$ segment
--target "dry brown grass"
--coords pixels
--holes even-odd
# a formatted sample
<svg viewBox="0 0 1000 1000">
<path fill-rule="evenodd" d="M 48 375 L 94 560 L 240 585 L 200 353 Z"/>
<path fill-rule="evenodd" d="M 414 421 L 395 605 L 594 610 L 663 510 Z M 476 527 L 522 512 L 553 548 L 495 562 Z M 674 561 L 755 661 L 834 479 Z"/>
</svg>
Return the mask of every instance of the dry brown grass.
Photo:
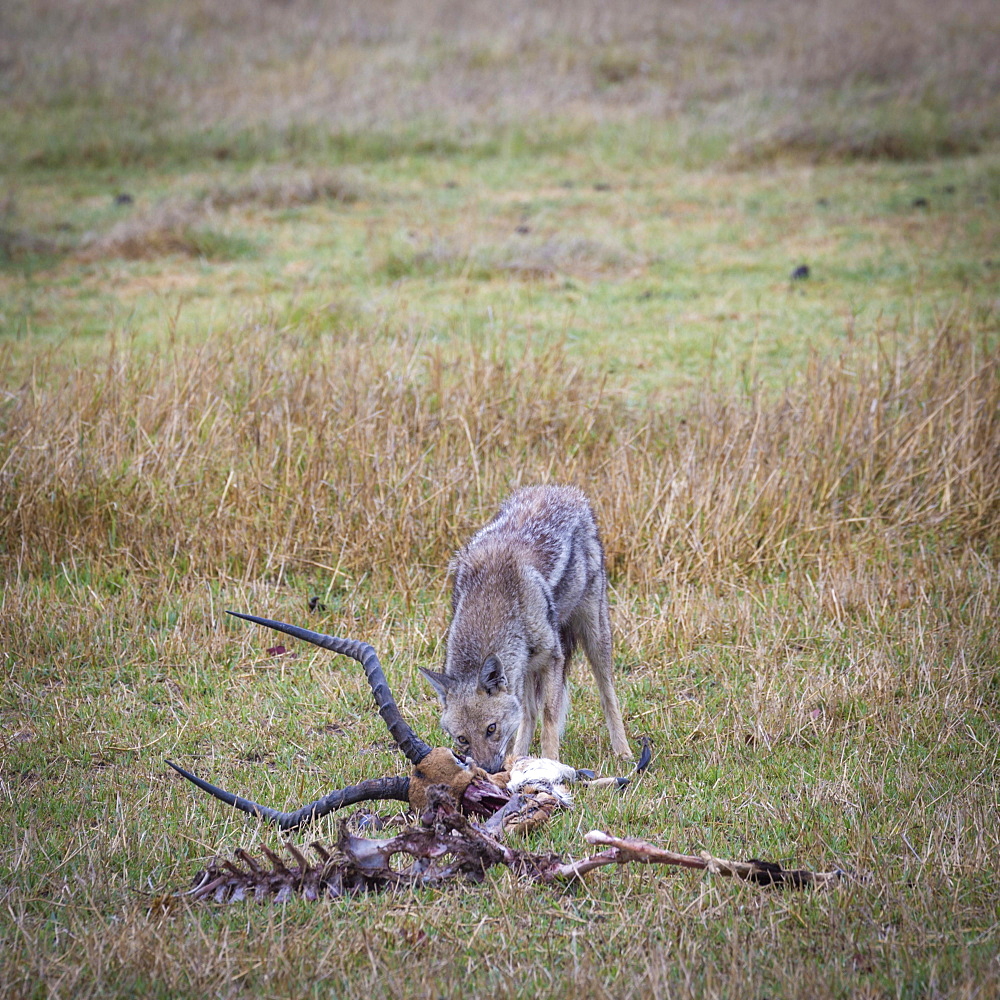
<svg viewBox="0 0 1000 1000">
<path fill-rule="evenodd" d="M 410 336 L 330 335 L 256 326 L 199 346 L 178 345 L 168 357 L 151 357 L 118 346 L 103 367 L 65 372 L 37 367 L 31 379 L 7 392 L 0 447 L 3 483 L 0 532 L 7 571 L 26 575 L 73 560 L 148 574 L 221 573 L 244 580 L 311 566 L 399 585 L 409 596 L 506 491 L 522 483 L 552 480 L 601 485 L 599 501 L 612 570 L 627 586 L 649 592 L 670 582 L 786 572 L 792 564 L 833 559 L 845 551 L 900 552 L 928 537 L 995 545 L 1000 527 L 999 377 L 996 357 L 963 328 L 947 320 L 926 346 L 913 352 L 888 341 L 877 355 L 817 363 L 780 398 L 705 393 L 688 409 L 635 406 L 606 394 L 600 382 L 574 368 L 559 347 L 527 354 L 517 363 L 474 350 L 450 358 Z"/>
</svg>

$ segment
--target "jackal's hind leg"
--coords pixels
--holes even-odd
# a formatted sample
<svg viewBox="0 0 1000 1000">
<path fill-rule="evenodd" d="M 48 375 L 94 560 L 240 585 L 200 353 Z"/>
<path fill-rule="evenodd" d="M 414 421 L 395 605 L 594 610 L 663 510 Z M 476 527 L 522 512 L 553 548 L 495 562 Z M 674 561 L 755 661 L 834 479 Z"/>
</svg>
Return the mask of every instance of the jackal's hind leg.
<svg viewBox="0 0 1000 1000">
<path fill-rule="evenodd" d="M 606 597 L 599 599 L 595 598 L 591 604 L 591 613 L 582 620 L 578 635 L 598 686 L 599 698 L 611 739 L 612 749 L 617 756 L 630 759 L 634 756 L 625 734 L 621 712 L 612 677 L 612 639 Z"/>
</svg>

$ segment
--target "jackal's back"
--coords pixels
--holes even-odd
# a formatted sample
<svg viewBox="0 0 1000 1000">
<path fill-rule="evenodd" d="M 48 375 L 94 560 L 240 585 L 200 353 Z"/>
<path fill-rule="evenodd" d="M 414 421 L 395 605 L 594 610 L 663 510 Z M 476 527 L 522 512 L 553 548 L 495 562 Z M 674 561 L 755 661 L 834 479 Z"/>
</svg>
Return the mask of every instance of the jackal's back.
<svg viewBox="0 0 1000 1000">
<path fill-rule="evenodd" d="M 590 502 L 579 488 L 564 486 L 536 486 L 521 489 L 506 500 L 495 517 L 482 528 L 458 554 L 451 564 L 454 579 L 453 610 L 464 596 L 481 592 L 478 584 L 509 578 L 512 582 L 518 566 L 532 566 L 540 575 L 551 594 L 556 621 L 563 625 L 579 602 L 580 597 L 598 576 L 604 577 L 604 554 Z"/>
</svg>

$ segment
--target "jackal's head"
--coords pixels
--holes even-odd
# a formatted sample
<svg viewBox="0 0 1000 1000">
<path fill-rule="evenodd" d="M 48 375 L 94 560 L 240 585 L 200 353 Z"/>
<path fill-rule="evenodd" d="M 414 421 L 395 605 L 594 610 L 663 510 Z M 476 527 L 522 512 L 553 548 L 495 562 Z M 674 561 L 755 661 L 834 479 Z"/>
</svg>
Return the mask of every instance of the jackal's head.
<svg viewBox="0 0 1000 1000">
<path fill-rule="evenodd" d="M 451 737 L 460 753 L 471 757 L 474 762 L 489 773 L 499 773 L 521 723 L 522 707 L 519 698 L 511 691 L 501 661 L 493 654 L 483 661 L 477 677 L 454 677 L 424 668 L 419 668 L 437 692 L 443 706 L 441 727 Z"/>
</svg>

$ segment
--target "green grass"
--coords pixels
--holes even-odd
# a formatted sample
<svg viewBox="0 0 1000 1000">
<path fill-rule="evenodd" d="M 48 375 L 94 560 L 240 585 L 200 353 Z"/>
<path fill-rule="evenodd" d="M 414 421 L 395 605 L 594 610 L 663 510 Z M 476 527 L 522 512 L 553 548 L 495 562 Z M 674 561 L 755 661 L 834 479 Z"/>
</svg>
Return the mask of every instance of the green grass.
<svg viewBox="0 0 1000 1000">
<path fill-rule="evenodd" d="M 273 207 L 249 195 L 230 207 L 205 208 L 204 192 L 245 184 L 243 171 L 82 180 L 69 187 L 39 179 L 22 184 L 17 195 L 17 225 L 49 241 L 73 232 L 84 249 L 40 277 L 37 267 L 11 258 L 0 280 L 6 302 L 4 328 L 16 343 L 29 329 L 35 339 L 62 341 L 64 331 L 110 331 L 143 344 L 155 343 L 165 326 L 186 337 L 226 329 L 263 306 L 280 326 L 307 315 L 320 324 L 327 313 L 400 330 L 420 326 L 438 343 L 502 335 L 514 344 L 565 336 L 580 359 L 607 370 L 616 383 L 668 391 L 696 385 L 707 377 L 762 379 L 779 385 L 815 353 L 829 355 L 874 326 L 926 324 L 956 301 L 987 306 L 997 293 L 996 159 L 988 156 L 917 166 L 906 164 L 815 168 L 789 164 L 761 173 L 690 172 L 633 162 L 630 169 L 595 169 L 586 146 L 572 157 L 418 158 L 342 175 L 357 197 Z M 807 281 L 791 281 L 790 273 L 803 262 L 811 269 Z M 291 180 L 317 174 L 319 166 L 284 173 Z M 102 346 L 85 340 L 67 348 L 89 352 Z M 135 197 L 132 205 L 113 204 L 121 190 Z"/>
<path fill-rule="evenodd" d="M 95 2 L 68 18 L 63 4 L 17 2 L 0 31 L 0 618 L 3 643 L 0 709 L 0 994 L 13 997 L 563 996 L 969 998 L 1000 994 L 998 864 L 1000 450 L 997 298 L 1000 291 L 1000 165 L 995 3 L 909 0 L 885 10 L 849 4 L 581 4 L 570 21 L 541 5 L 399 5 L 388 19 L 354 5 L 260 5 L 227 12 L 190 0 L 171 9 Z M 525 845 L 578 858 L 593 827 L 678 849 L 854 873 L 832 892 L 774 893 L 701 874 L 635 866 L 597 870 L 576 888 L 545 888 L 494 870 L 482 885 L 284 906 L 149 905 L 187 883 L 209 858 L 281 838 L 191 789 L 163 763 L 166 756 L 266 804 L 288 809 L 346 782 L 403 771 L 357 667 L 311 649 L 273 658 L 268 635 L 222 614 L 231 607 L 373 642 L 407 720 L 436 743 L 438 704 L 416 668 L 441 664 L 448 617 L 447 561 L 513 487 L 536 481 L 576 482 L 593 497 L 609 560 L 617 686 L 630 739 L 653 738 L 653 767 L 623 795 L 590 789 Z M 563 759 L 615 772 L 592 680 L 577 663 Z M 333 816 L 297 840 L 337 835 Z"/>
<path fill-rule="evenodd" d="M 685 623 L 695 629 L 730 620 L 714 638 L 694 634 L 690 646 L 652 639 L 619 648 L 619 676 L 630 719 L 657 740 L 654 769 L 625 796 L 581 792 L 576 809 L 531 838 L 533 847 L 582 854 L 582 832 L 595 826 L 637 834 L 676 848 L 853 869 L 859 879 L 825 894 L 775 894 L 683 873 L 623 869 L 596 873 L 578 891 L 534 888 L 498 871 L 482 887 L 286 907 L 179 906 L 166 916 L 147 914 L 139 891 L 182 886 L 208 854 L 275 838 L 167 777 L 161 757 L 174 755 L 267 802 L 297 802 L 332 784 L 399 769 L 353 668 L 308 654 L 280 667 L 260 652 L 270 640 L 244 627 L 213 628 L 210 609 L 222 597 L 304 621 L 299 600 L 278 594 L 175 595 L 184 612 L 174 630 L 87 628 L 89 647 L 66 642 L 72 621 L 40 641 L 59 649 L 51 673 L 36 676 L 16 701 L 29 718 L 6 770 L 14 796 L 9 854 L 17 953 L 38 963 L 7 979 L 7 989 L 128 993 L 142 984 L 159 993 L 227 992 L 231 984 L 270 995 L 493 991 L 512 996 L 568 991 L 711 993 L 736 987 L 739 994 L 816 995 L 958 993 L 995 984 L 995 816 L 996 702 L 992 642 L 971 610 L 958 616 L 920 604 L 875 623 L 863 613 L 842 624 L 783 608 L 785 588 L 775 585 L 728 598 L 706 614 L 705 597 L 688 591 Z M 594 692 L 577 688 L 565 757 L 608 766 Z M 400 649 L 418 649 L 426 611 L 398 620 L 369 597 L 354 603 L 354 614 L 378 622 L 364 631 Z M 60 585 L 82 620 L 127 621 L 147 600 L 128 590 L 97 604 L 86 586 Z M 389 673 L 417 727 L 431 733 L 434 706 L 396 654 Z M 620 629 L 636 624 L 654 609 L 634 600 L 616 609 Z M 29 799 L 53 785 L 64 793 L 40 807 Z M 332 721 L 344 731 L 321 732 Z"/>
</svg>

